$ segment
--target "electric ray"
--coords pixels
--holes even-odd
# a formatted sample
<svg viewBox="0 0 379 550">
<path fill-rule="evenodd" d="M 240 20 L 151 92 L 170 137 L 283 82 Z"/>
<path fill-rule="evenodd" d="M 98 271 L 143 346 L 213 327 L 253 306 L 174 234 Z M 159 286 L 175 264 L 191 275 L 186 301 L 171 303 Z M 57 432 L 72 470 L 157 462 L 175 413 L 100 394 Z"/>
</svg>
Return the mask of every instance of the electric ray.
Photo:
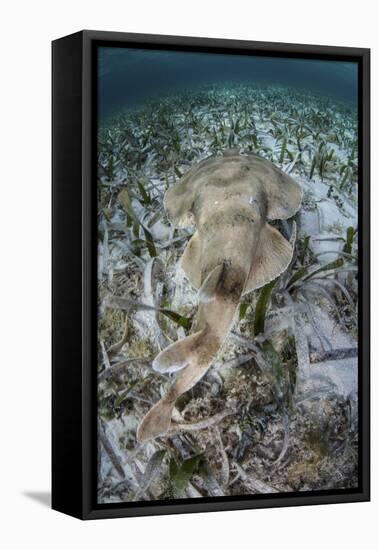
<svg viewBox="0 0 379 550">
<path fill-rule="evenodd" d="M 300 207 L 302 194 L 300 186 L 289 176 L 268 161 L 255 154 L 241 155 L 238 151 L 230 150 L 219 156 L 210 157 L 194 166 L 175 184 L 166 193 L 164 202 L 168 217 L 174 225 L 182 227 L 196 224 L 196 231 L 188 242 L 181 259 L 182 268 L 192 285 L 198 289 L 199 306 L 192 334 L 170 345 L 158 354 L 153 363 L 153 368 L 160 372 L 180 371 L 166 393 L 150 410 L 143 419 L 137 430 L 137 440 L 144 441 L 166 434 L 170 427 L 172 412 L 177 398 L 192 387 L 203 377 L 224 341 L 232 324 L 241 296 L 260 287 L 273 280 L 286 270 L 293 256 L 293 245 L 276 229 L 268 224 L 266 220 L 287 219 L 293 216 Z"/>
</svg>

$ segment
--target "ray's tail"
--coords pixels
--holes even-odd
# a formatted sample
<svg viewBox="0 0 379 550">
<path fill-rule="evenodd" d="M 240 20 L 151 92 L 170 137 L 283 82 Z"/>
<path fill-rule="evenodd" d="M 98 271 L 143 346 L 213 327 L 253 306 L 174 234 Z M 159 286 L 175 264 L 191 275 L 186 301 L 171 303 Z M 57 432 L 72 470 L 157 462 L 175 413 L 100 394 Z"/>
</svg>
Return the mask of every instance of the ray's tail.
<svg viewBox="0 0 379 550">
<path fill-rule="evenodd" d="M 200 330 L 172 344 L 162 351 L 154 360 L 153 369 L 159 372 L 171 372 L 180 371 L 165 395 L 155 404 L 143 419 L 137 430 L 137 438 L 140 442 L 166 434 L 170 426 L 172 412 L 177 398 L 190 389 L 204 376 L 216 354 L 222 345 L 229 330 L 243 289 L 244 274 L 238 269 L 219 264 L 208 275 L 199 291 L 200 304 L 198 313 L 197 326 Z"/>
<path fill-rule="evenodd" d="M 137 438 L 140 442 L 166 434 L 170 426 L 172 413 L 176 400 L 180 395 L 193 387 L 204 375 L 221 344 L 216 335 L 206 328 L 197 332 L 170 345 L 157 356 L 153 363 L 154 370 L 161 372 L 172 372 L 181 370 L 176 379 L 167 392 L 150 410 L 143 419 L 137 430 Z"/>
<path fill-rule="evenodd" d="M 137 441 L 142 442 L 164 435 L 168 432 L 171 422 L 171 418 L 176 399 L 170 400 L 166 395 L 151 408 L 148 413 L 147 413 L 138 427 L 137 432 Z"/>
</svg>

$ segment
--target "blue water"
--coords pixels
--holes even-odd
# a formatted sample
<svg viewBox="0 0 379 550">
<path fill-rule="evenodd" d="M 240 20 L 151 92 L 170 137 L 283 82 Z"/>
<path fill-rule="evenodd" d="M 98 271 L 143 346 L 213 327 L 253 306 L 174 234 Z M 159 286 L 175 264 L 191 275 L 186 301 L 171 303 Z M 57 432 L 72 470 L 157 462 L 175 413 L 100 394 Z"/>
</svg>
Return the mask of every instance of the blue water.
<svg viewBox="0 0 379 550">
<path fill-rule="evenodd" d="M 311 60 L 211 53 L 199 53 L 128 48 L 100 47 L 98 57 L 98 113 L 101 120 L 117 113 L 124 109 L 141 105 L 147 100 L 164 96 L 185 90 L 190 91 L 201 86 L 220 84 L 237 83 L 268 84 L 289 86 L 347 102 L 354 108 L 357 101 L 357 63 L 323 60 Z"/>
</svg>

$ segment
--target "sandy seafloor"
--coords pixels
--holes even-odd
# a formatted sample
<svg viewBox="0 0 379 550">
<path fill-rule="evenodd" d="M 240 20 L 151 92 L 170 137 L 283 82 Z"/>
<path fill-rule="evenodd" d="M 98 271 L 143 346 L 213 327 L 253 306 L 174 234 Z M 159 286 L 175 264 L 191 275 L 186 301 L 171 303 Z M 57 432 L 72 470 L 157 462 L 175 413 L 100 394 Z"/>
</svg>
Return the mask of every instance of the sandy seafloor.
<svg viewBox="0 0 379 550">
<path fill-rule="evenodd" d="M 230 84 L 164 97 L 106 121 L 99 129 L 98 162 L 98 306 L 98 405 L 99 427 L 98 464 L 98 499 L 99 503 L 354 488 L 357 484 L 357 209 L 357 112 L 347 104 L 291 88 Z M 143 416 L 164 392 L 173 379 L 152 371 L 151 361 L 161 349 L 189 333 L 191 320 L 197 311 L 197 295 L 177 263 L 194 228 L 174 229 L 165 215 L 162 202 L 165 190 L 196 162 L 231 147 L 260 154 L 291 175 L 303 188 L 302 206 L 295 218 L 298 230 L 293 262 L 275 285 L 263 315 L 264 332 L 254 337 L 259 289 L 245 297 L 229 337 L 204 379 L 178 400 L 170 434 L 141 445 L 136 443 L 136 427 Z M 293 220 L 273 224 L 288 238 Z M 158 308 L 172 311 L 177 315 L 161 313 Z"/>
</svg>

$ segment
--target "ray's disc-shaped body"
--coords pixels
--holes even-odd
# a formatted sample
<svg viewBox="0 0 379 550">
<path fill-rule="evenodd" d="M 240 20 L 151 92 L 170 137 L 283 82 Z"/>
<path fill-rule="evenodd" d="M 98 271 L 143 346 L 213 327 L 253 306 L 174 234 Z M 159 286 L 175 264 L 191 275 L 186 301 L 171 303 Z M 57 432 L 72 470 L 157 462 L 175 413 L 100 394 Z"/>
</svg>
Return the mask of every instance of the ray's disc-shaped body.
<svg viewBox="0 0 379 550">
<path fill-rule="evenodd" d="M 192 334 L 170 345 L 155 358 L 152 368 L 161 372 L 180 371 L 165 396 L 152 407 L 142 421 L 137 431 L 137 440 L 142 441 L 166 434 L 170 426 L 172 410 L 178 397 L 192 387 L 203 377 L 211 362 L 226 338 L 242 295 L 258 288 L 278 277 L 288 266 L 293 254 L 293 246 L 274 228 L 268 224 L 266 220 L 287 219 L 293 216 L 301 206 L 301 187 L 290 177 L 268 161 L 256 155 L 241 155 L 233 150 L 225 152 L 222 157 L 212 157 L 197 164 L 165 193 L 165 208 L 172 223 L 178 227 L 196 225 L 196 230 L 187 245 L 181 259 L 181 264 L 189 280 L 199 291 L 199 307 Z"/>
</svg>

